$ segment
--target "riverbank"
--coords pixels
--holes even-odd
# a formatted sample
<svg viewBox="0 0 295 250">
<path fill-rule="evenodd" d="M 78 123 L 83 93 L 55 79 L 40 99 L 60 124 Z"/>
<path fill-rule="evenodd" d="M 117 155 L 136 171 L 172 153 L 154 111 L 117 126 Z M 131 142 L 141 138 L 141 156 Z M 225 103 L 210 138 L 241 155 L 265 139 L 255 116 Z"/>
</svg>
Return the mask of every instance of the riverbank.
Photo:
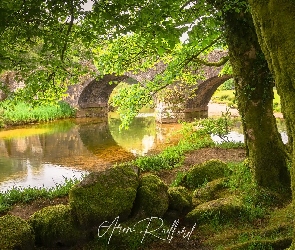
<svg viewBox="0 0 295 250">
<path fill-rule="evenodd" d="M 282 246 L 287 247 L 292 237 L 293 223 L 293 214 L 288 202 L 265 190 L 256 190 L 250 178 L 251 174 L 247 166 L 247 162 L 243 162 L 245 158 L 245 150 L 239 145 L 230 144 L 222 145 L 215 145 L 207 136 L 200 134 L 195 136 L 186 132 L 184 140 L 176 149 L 163 151 L 160 157 L 148 157 L 139 161 L 131 163 L 131 166 L 139 166 L 141 170 L 137 172 L 140 184 L 147 175 L 156 183 L 164 193 L 168 191 L 163 197 L 158 195 L 151 196 L 157 199 L 149 207 L 157 211 L 158 202 L 162 202 L 169 197 L 169 203 L 165 209 L 158 207 L 162 214 L 156 216 L 159 221 L 163 220 L 165 230 L 174 230 L 170 236 L 160 236 L 154 231 L 148 231 L 146 239 L 142 242 L 142 233 L 135 231 L 131 234 L 121 233 L 117 231 L 113 234 L 108 233 L 104 236 L 96 232 L 91 241 L 87 242 L 81 242 L 71 246 L 59 245 L 66 249 L 77 250 L 127 249 L 131 250 L 140 249 L 150 249 L 154 250 L 167 249 L 261 249 L 282 249 L 275 246 Z M 62 208 L 56 204 L 63 204 L 66 208 L 72 202 L 67 195 L 53 199 L 40 199 L 24 204 L 17 204 L 6 213 L 15 215 L 26 220 L 38 212 L 39 217 L 44 208 Z M 133 209 L 127 220 L 118 222 L 121 228 L 133 228 L 140 223 L 151 217 L 138 217 L 137 207 Z M 209 174 L 196 186 L 190 180 L 204 174 L 210 168 Z M 186 234 L 176 232 L 182 228 L 186 228 Z M 111 183 L 114 189 L 117 184 L 115 178 Z M 143 170 L 147 167 L 159 170 Z M 106 211 L 112 211 L 113 207 L 109 206 Z M 183 196 L 182 190 L 190 197 Z M 134 203 L 137 204 L 140 200 L 135 199 Z M 162 163 L 168 161 L 168 166 Z M 36 249 L 50 249 L 42 247 Z M 194 144 L 186 144 L 191 141 Z M 183 152 L 184 158 L 180 157 Z M 173 192 L 174 198 L 170 197 Z M 202 166 L 207 166 L 203 170 Z M 141 190 L 141 186 L 136 190 Z M 159 164 L 160 168 L 155 166 Z M 89 183 L 90 179 L 85 182 Z M 158 197 L 162 197 L 159 201 Z"/>
<path fill-rule="evenodd" d="M 239 117 L 239 111 L 235 108 L 229 108 L 227 104 L 217 103 L 213 103 L 215 102 L 210 101 L 208 105 L 208 115 L 209 117 L 213 117 L 220 116 L 228 110 L 231 114 L 232 117 Z M 274 112 L 274 116 L 277 118 L 283 119 L 283 114 L 280 112 Z"/>
</svg>

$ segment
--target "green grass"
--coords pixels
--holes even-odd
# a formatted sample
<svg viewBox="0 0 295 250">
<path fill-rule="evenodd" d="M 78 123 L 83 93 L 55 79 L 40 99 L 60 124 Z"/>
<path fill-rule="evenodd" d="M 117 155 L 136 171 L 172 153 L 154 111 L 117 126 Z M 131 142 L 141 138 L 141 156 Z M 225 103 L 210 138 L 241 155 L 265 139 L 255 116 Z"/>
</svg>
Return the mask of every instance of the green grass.
<svg viewBox="0 0 295 250">
<path fill-rule="evenodd" d="M 205 133 L 201 130 L 193 131 L 188 135 L 184 136 L 178 143 L 178 144 L 174 146 L 170 146 L 166 148 L 160 153 L 156 155 L 146 156 L 140 157 L 134 160 L 134 164 L 142 170 L 145 171 L 158 171 L 162 169 L 172 169 L 182 165 L 184 158 L 184 154 L 189 151 L 207 147 L 213 147 L 214 143 L 209 135 Z"/>
<path fill-rule="evenodd" d="M 1 114 L 0 123 L 0 127 L 7 125 L 11 125 L 27 123 L 40 122 L 45 122 L 58 119 L 71 117 L 74 115 L 74 111 L 68 104 L 64 102 L 60 102 L 55 105 L 47 105 L 33 106 L 29 104 L 24 102 L 20 102 L 16 104 L 8 101 L 4 101 L 0 103 L 0 116 Z"/>
<path fill-rule="evenodd" d="M 225 90 L 221 87 L 216 90 L 211 99 L 214 103 L 226 104 L 227 106 L 237 108 L 237 106 L 235 100 L 235 94 L 234 90 Z M 280 98 L 278 94 L 276 89 L 274 87 L 274 95 L 273 104 L 273 108 L 275 112 L 281 112 Z"/>
<path fill-rule="evenodd" d="M 0 193 L 0 213 L 6 212 L 8 210 L 15 204 L 20 203 L 26 203 L 42 198 L 54 199 L 54 198 L 67 196 L 72 186 L 79 182 L 79 180 L 74 178 L 75 179 L 66 179 L 65 177 L 65 183 L 63 184 L 56 184 L 56 186 L 52 188 L 47 189 L 49 188 L 41 187 L 43 188 L 30 187 L 22 189 L 18 187 L 15 187 L 5 192 Z"/>
<path fill-rule="evenodd" d="M 217 89 L 211 98 L 211 100 L 215 103 L 225 104 L 230 107 L 235 107 L 236 109 L 235 99 L 235 95 L 234 90 L 227 90 Z"/>
</svg>

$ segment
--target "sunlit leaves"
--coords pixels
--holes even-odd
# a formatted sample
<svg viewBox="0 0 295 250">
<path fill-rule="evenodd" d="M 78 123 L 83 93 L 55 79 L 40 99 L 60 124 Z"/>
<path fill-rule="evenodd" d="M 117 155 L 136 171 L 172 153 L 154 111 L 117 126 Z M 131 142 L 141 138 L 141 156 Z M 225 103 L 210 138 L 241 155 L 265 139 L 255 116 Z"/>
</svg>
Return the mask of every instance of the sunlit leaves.
<svg viewBox="0 0 295 250">
<path fill-rule="evenodd" d="M 143 88 L 140 84 L 132 84 L 134 85 L 124 87 L 119 91 L 117 95 L 114 96 L 111 101 L 111 105 L 118 108 L 118 112 L 120 113 L 120 117 L 122 121 L 120 128 L 127 128 L 129 124 L 130 124 L 132 120 L 138 113 L 141 108 L 147 104 L 152 104 L 153 100 L 147 88 Z"/>
</svg>

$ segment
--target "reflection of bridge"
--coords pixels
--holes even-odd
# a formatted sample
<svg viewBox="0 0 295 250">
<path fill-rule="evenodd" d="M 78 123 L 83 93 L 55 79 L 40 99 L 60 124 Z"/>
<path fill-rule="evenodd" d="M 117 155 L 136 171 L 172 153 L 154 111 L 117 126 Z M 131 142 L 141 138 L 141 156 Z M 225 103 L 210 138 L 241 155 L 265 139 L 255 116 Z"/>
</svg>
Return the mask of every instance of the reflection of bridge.
<svg viewBox="0 0 295 250">
<path fill-rule="evenodd" d="M 165 65 L 159 64 L 156 68 L 145 72 L 142 72 L 136 75 L 129 73 L 121 76 L 107 75 L 98 80 L 94 79 L 89 79 L 81 84 L 74 85 L 69 87 L 68 92 L 69 96 L 65 100 L 71 104 L 74 107 L 78 108 L 78 116 L 90 116 L 107 117 L 107 113 L 109 109 L 108 104 L 109 97 L 116 86 L 116 84 L 108 84 L 114 81 L 119 82 L 123 81 L 128 83 L 137 82 L 143 82 L 147 80 L 152 80 L 158 73 L 163 71 Z M 180 119 L 188 121 L 200 116 L 200 112 L 208 112 L 208 104 L 213 94 L 222 83 L 231 78 L 229 75 L 218 76 L 222 67 L 210 67 L 206 66 L 202 68 L 205 80 L 200 80 L 197 84 L 197 88 L 192 98 L 187 98 L 185 102 L 181 104 L 180 108 L 178 107 L 177 111 L 174 110 L 172 104 L 165 103 L 161 101 L 156 101 L 157 121 L 163 123 L 170 122 L 174 122 Z M 212 60 L 219 61 L 222 56 L 224 56 L 224 52 L 215 52 Z"/>
<path fill-rule="evenodd" d="M 14 180 L 20 178 L 27 181 L 29 176 L 33 186 L 35 181 L 40 181 L 46 183 L 46 179 L 52 179 L 61 178 L 62 176 L 69 177 L 68 174 L 73 174 L 71 170 L 66 170 L 65 166 L 78 170 L 99 171 L 109 167 L 116 163 L 133 159 L 135 155 L 142 155 L 155 148 L 161 143 L 165 133 L 162 130 L 163 126 L 159 124 L 157 128 L 155 122 L 154 117 L 147 117 L 145 118 L 138 118 L 130 125 L 130 130 L 119 133 L 118 129 L 120 122 L 117 118 L 109 118 L 108 122 L 101 119 L 86 119 L 75 123 L 65 120 L 44 125 L 35 125 L 25 129 L 16 129 L 12 131 L 20 130 L 22 136 L 8 139 L 0 138 L 0 191 L 1 189 L 1 183 L 6 180 Z M 55 173 L 49 177 L 45 174 L 49 169 Z M 35 134 L 29 133 L 25 136 L 27 132 L 34 131 L 39 132 Z"/>
</svg>

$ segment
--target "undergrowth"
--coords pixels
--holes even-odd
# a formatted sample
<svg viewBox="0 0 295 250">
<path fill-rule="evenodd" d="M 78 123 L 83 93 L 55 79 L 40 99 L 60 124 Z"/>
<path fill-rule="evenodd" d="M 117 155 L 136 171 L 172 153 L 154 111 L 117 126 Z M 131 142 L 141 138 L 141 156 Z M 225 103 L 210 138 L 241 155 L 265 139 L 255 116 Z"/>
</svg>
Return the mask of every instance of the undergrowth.
<svg viewBox="0 0 295 250">
<path fill-rule="evenodd" d="M 73 117 L 74 113 L 74 109 L 71 108 L 70 105 L 64 102 L 59 102 L 55 105 L 49 104 L 45 105 L 45 104 L 37 106 L 33 106 L 30 104 L 23 102 L 15 103 L 11 101 L 4 101 L 0 103 L 0 116 L 1 114 L 0 123 L 0 127 L 7 125 L 12 125 L 25 123 L 40 122 L 45 122 L 57 119 Z"/>
<path fill-rule="evenodd" d="M 71 179 L 65 178 L 65 183 L 61 184 L 57 184 L 53 187 L 48 189 L 49 188 L 41 187 L 43 188 L 31 187 L 26 188 L 14 187 L 4 192 L 0 192 L 0 214 L 10 209 L 14 204 L 19 203 L 27 203 L 40 198 L 44 198 L 53 199 L 59 197 L 63 197 L 68 195 L 69 191 L 72 187 L 74 185 L 80 181 L 76 178 Z"/>
<path fill-rule="evenodd" d="M 229 133 L 232 128 L 234 123 L 232 119 L 229 110 L 223 112 L 221 117 L 216 119 L 210 118 L 205 119 L 197 120 L 191 123 L 183 123 L 182 129 L 179 132 L 182 136 L 177 145 L 168 147 L 159 154 L 155 155 L 139 157 L 132 163 L 137 166 L 142 170 L 145 171 L 158 171 L 162 169 L 172 169 L 181 166 L 183 162 L 185 157 L 185 153 L 190 151 L 208 147 L 229 148 L 240 148 L 244 147 L 244 143 L 229 141 L 226 135 Z M 222 139 L 222 143 L 215 144 L 211 138 L 211 134 L 218 135 Z"/>
</svg>

